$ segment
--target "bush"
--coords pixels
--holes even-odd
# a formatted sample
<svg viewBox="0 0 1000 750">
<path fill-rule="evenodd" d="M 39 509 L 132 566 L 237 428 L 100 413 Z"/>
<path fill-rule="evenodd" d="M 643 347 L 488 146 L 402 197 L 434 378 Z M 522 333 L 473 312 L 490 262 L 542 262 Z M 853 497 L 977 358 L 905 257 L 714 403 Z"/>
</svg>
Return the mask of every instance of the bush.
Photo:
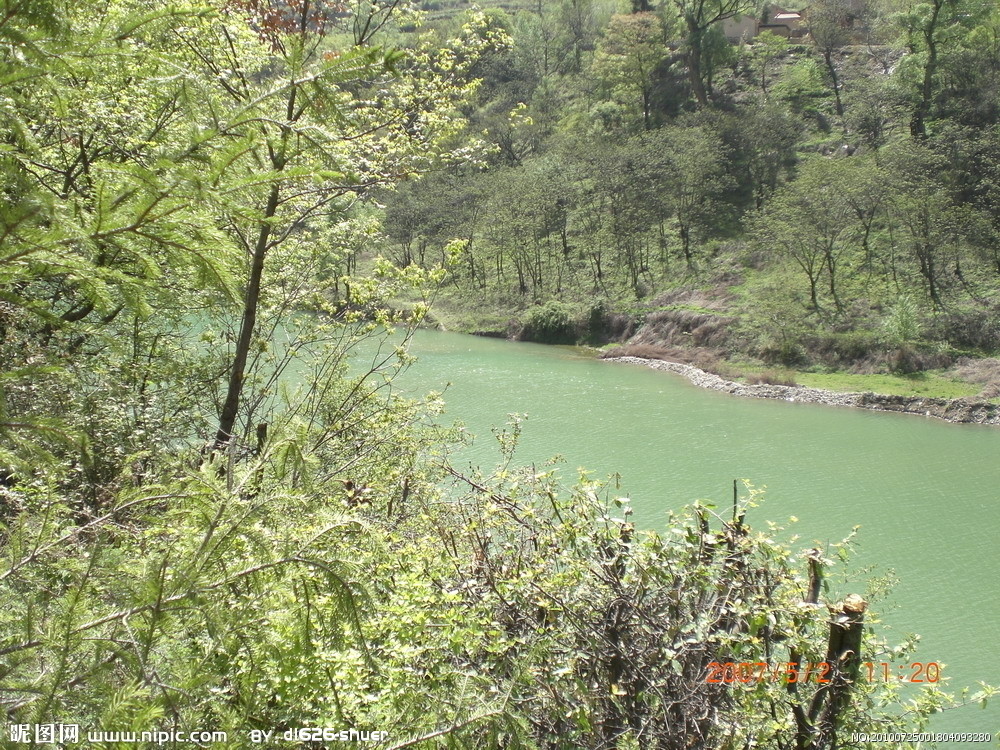
<svg viewBox="0 0 1000 750">
<path fill-rule="evenodd" d="M 955 347 L 990 352 L 1000 349 L 1000 319 L 996 310 L 953 310 L 937 317 L 927 333 L 934 338 L 945 341 Z"/>
<path fill-rule="evenodd" d="M 911 374 L 922 370 L 918 354 L 914 348 L 904 345 L 890 352 L 887 358 L 888 366 L 891 372 L 899 374 Z"/>
<path fill-rule="evenodd" d="M 554 344 L 573 344 L 579 339 L 580 326 L 574 319 L 572 308 L 568 305 L 559 301 L 550 300 L 543 305 L 534 307 L 528 312 L 525 323 L 521 331 L 519 338 L 523 340 Z"/>
<path fill-rule="evenodd" d="M 727 748 L 735 736 L 756 747 L 783 747 L 788 736 L 817 738 L 814 747 L 834 747 L 833 736 L 877 726 L 903 726 L 903 718 L 875 710 L 885 685 L 849 677 L 878 647 L 869 636 L 858 641 L 852 663 L 838 660 L 838 672 L 828 687 L 801 682 L 794 694 L 778 680 L 752 680 L 736 689 L 710 677 L 725 662 L 820 661 L 828 648 L 831 625 L 826 604 L 842 608 L 849 599 L 862 609 L 867 605 L 858 595 L 837 604 L 803 600 L 803 586 L 819 592 L 828 562 L 815 549 L 800 556 L 751 530 L 745 521 L 746 509 L 755 505 L 756 492 L 734 509 L 733 521 L 718 519 L 707 507 L 698 505 L 669 515 L 666 535 L 638 531 L 631 521 L 628 499 L 601 500 L 606 487 L 585 480 L 569 491 L 556 485 L 552 473 L 534 470 L 463 479 L 470 490 L 448 508 L 455 538 L 474 548 L 454 552 L 446 545 L 436 545 L 444 555 L 455 554 L 454 564 L 465 591 L 450 604 L 466 611 L 457 620 L 471 625 L 473 613 L 482 620 L 463 635 L 476 637 L 482 666 L 503 688 L 531 736 L 499 746 L 687 749 L 693 747 Z M 823 723 L 811 722 L 802 706 L 825 706 Z M 472 673 L 475 658 L 456 666 Z M 428 620 L 452 622 L 435 612 Z"/>
<path fill-rule="evenodd" d="M 902 294 L 892 306 L 882 325 L 884 336 L 889 344 L 898 347 L 918 339 L 923 328 L 919 318 L 919 308 L 910 294 Z"/>
<path fill-rule="evenodd" d="M 764 342 L 758 353 L 759 357 L 766 362 L 790 367 L 804 364 L 809 360 L 805 351 L 798 341 L 785 337 L 774 339 L 769 339 Z"/>
<path fill-rule="evenodd" d="M 608 300 L 600 298 L 592 303 L 588 314 L 585 335 L 588 342 L 594 345 L 599 345 L 611 342 L 621 342 L 631 337 L 635 331 L 638 322 L 635 316 L 624 313 L 612 312 Z"/>
<path fill-rule="evenodd" d="M 817 359 L 832 367 L 841 367 L 855 364 L 882 352 L 883 348 L 878 336 L 874 332 L 862 329 L 842 332 L 832 332 L 826 331 L 818 332 L 807 341 L 807 346 Z"/>
<path fill-rule="evenodd" d="M 598 337 L 592 328 L 591 333 L 593 343 L 604 343 L 612 341 L 624 341 L 628 339 L 635 333 L 637 327 L 642 322 L 633 316 L 623 313 L 605 313 L 602 319 L 602 330 Z"/>
</svg>

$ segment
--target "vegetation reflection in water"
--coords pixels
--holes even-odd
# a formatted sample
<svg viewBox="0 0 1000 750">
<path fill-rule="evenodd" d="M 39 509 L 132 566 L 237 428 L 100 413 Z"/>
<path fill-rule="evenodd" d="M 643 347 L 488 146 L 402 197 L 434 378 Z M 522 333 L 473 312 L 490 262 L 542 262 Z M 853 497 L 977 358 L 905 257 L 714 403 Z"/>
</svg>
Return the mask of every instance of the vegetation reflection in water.
<svg viewBox="0 0 1000 750">
<path fill-rule="evenodd" d="M 701 498 L 728 504 L 732 478 L 745 478 L 766 490 L 765 504 L 752 512 L 754 526 L 763 527 L 766 519 L 782 522 L 787 538 L 797 534 L 802 548 L 835 543 L 860 526 L 844 582 L 830 581 L 830 598 L 863 588 L 867 579 L 899 577 L 885 598 L 875 603 L 889 641 L 913 631 L 922 636 L 915 660 L 941 663 L 951 690 L 993 680 L 1000 671 L 1000 656 L 987 645 L 994 642 L 1000 603 L 991 593 L 1000 575 L 995 487 L 1000 486 L 1000 429 L 954 424 L 912 416 L 733 397 L 696 388 L 679 377 L 639 367 L 602 362 L 570 348 L 515 343 L 441 332 L 418 331 L 411 349 L 418 361 L 398 382 L 407 391 L 445 390 L 446 420 L 460 420 L 475 440 L 459 454 L 467 464 L 489 466 L 500 456 L 490 432 L 512 413 L 527 414 L 518 452 L 519 461 L 543 463 L 560 452 L 564 479 L 571 482 L 580 466 L 598 476 L 617 475 L 621 493 L 631 495 L 638 526 L 661 527 L 667 510 Z M 937 717 L 932 727 L 939 730 L 994 731 L 1000 727 L 1000 713 L 992 704 L 984 711 L 969 707 Z"/>
</svg>

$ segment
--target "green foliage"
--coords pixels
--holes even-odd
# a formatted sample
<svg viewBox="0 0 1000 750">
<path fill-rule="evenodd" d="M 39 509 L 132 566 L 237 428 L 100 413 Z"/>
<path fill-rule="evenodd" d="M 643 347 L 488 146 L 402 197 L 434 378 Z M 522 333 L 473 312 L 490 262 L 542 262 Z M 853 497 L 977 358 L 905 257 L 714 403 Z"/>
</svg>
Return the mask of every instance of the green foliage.
<svg viewBox="0 0 1000 750">
<path fill-rule="evenodd" d="M 802 297 L 797 298 L 781 293 L 793 283 L 791 270 L 787 269 L 781 274 L 775 274 L 765 280 L 749 285 L 745 291 L 746 299 L 745 305 L 749 312 L 741 324 L 743 335 L 750 344 L 751 351 L 766 362 L 790 366 L 802 365 L 806 359 L 804 342 L 808 329 Z"/>
<path fill-rule="evenodd" d="M 565 304 L 551 300 L 542 305 L 531 308 L 526 315 L 522 338 L 543 343 L 562 344 L 575 343 L 578 337 L 578 327 L 575 322 L 572 308 Z"/>
<path fill-rule="evenodd" d="M 685 748 L 693 736 L 706 746 L 728 747 L 749 737 L 762 746 L 780 746 L 780 738 L 799 728 L 788 702 L 812 700 L 813 688 L 803 686 L 798 694 L 780 681 L 762 680 L 737 691 L 705 681 L 707 665 L 714 661 L 763 661 L 787 650 L 804 658 L 822 660 L 828 626 L 822 609 L 802 605 L 808 575 L 803 569 L 811 553 L 798 555 L 772 541 L 777 526 L 757 535 L 744 524 L 744 514 L 758 502 L 758 493 L 752 491 L 731 521 L 716 517 L 709 506 L 699 505 L 672 516 L 663 536 L 634 529 L 627 499 L 600 500 L 603 487 L 585 478 L 568 493 L 555 485 L 549 469 L 515 472 L 504 470 L 491 477 L 458 477 L 470 490 L 451 510 L 462 531 L 446 538 L 442 548 L 451 550 L 458 539 L 468 540 L 471 550 L 457 552 L 468 610 L 483 604 L 492 610 L 492 643 L 484 654 L 491 674 L 508 685 L 510 701 L 531 717 L 532 740 L 597 748 L 613 742 Z M 857 684 L 849 715 L 837 717 L 840 727 L 868 726 L 878 697 L 876 684 Z M 867 641 L 866 654 L 879 645 Z"/>
<path fill-rule="evenodd" d="M 759 76 L 761 89 L 766 95 L 767 91 L 769 67 L 776 59 L 781 57 L 788 49 L 790 45 L 787 39 L 769 31 L 764 31 L 755 38 L 751 51 L 751 58 Z"/>
<path fill-rule="evenodd" d="M 800 111 L 826 92 L 816 63 L 800 60 L 786 67 L 770 104 L 732 98 L 732 113 L 710 110 L 714 87 L 740 94 L 718 27 L 741 3 L 679 3 L 683 31 L 650 12 L 614 17 L 598 42 L 600 6 L 568 0 L 517 21 L 500 12 L 469 13 L 453 26 L 414 37 L 392 27 L 394 3 L 362 6 L 322 19 L 300 4 L 298 24 L 254 1 L 209 8 L 191 1 L 149 11 L 129 2 L 64 6 L 43 2 L 13 4 L 0 22 L 0 192 L 0 700 L 10 721 L 120 728 L 209 727 L 238 735 L 255 728 L 346 725 L 387 731 L 396 747 L 786 747 L 792 735 L 821 744 L 856 729 L 908 727 L 953 699 L 930 692 L 899 709 L 897 692 L 877 683 L 840 684 L 837 701 L 818 687 L 765 679 L 739 690 L 705 681 L 712 661 L 822 660 L 829 619 L 805 591 L 828 561 L 778 541 L 780 528 L 755 533 L 745 520 L 757 492 L 723 519 L 704 504 L 674 514 L 662 535 L 633 528 L 626 501 L 585 476 L 571 488 L 558 483 L 552 466 L 516 469 L 517 422 L 498 434 L 505 462 L 492 473 L 455 471 L 446 454 L 461 433 L 436 426 L 442 400 L 407 401 L 396 396 L 392 377 L 408 364 L 407 331 L 423 318 L 439 285 L 500 309 L 526 309 L 525 336 L 568 343 L 599 334 L 630 301 L 731 268 L 760 274 L 747 287 L 743 330 L 760 356 L 788 363 L 804 357 L 803 344 L 859 352 L 876 334 L 823 330 L 853 324 L 860 314 L 844 300 L 894 300 L 883 333 L 896 346 L 919 338 L 917 291 L 937 308 L 958 297 L 985 299 L 994 287 L 996 210 L 988 135 L 965 132 L 993 115 L 967 108 L 958 55 L 984 55 L 996 18 L 987 12 L 913 45 L 926 73 L 931 41 L 947 48 L 929 113 L 963 122 L 932 143 L 894 143 L 900 117 L 891 107 L 853 119 L 880 160 L 811 158 L 789 179 L 802 126 L 782 103 Z M 935 331 L 983 344 L 993 335 L 988 316 L 971 304 L 937 316 Z M 749 206 L 757 208 L 750 252 L 722 242 Z M 666 41 L 683 32 L 687 47 L 672 57 Z M 702 111 L 668 122 L 693 98 Z M 913 35 L 931 19 L 914 7 Z M 876 661 L 881 646 L 868 639 L 862 653 Z M 668 88 L 687 73 L 691 91 Z M 985 702 L 993 690 L 957 699 Z"/>
<path fill-rule="evenodd" d="M 726 69 L 735 67 L 738 60 L 737 48 L 726 38 L 720 24 L 715 24 L 706 31 L 702 43 L 703 63 L 706 87 L 710 92 L 713 88 L 716 80 L 721 77 Z"/>
<path fill-rule="evenodd" d="M 782 254 L 800 268 L 808 281 L 810 306 L 815 310 L 820 309 L 819 286 L 821 277 L 825 274 L 828 279 L 831 300 L 838 310 L 843 306 L 837 291 L 837 274 L 844 257 L 852 248 L 854 212 L 842 185 L 837 182 L 843 172 L 837 163 L 825 160 L 813 160 L 804 165 L 797 180 L 777 193 L 758 218 L 756 228 L 756 241 L 760 247 Z M 810 232 L 801 231 L 804 226 L 810 226 Z"/>
<path fill-rule="evenodd" d="M 790 65 L 772 89 L 776 96 L 789 104 L 793 111 L 804 112 L 816 106 L 817 101 L 827 94 L 827 89 L 823 82 L 823 74 L 817 63 L 811 57 Z"/>
<path fill-rule="evenodd" d="M 602 81 L 615 98 L 636 108 L 641 116 L 642 126 L 648 130 L 652 125 L 652 103 L 653 75 L 656 68 L 666 55 L 666 50 L 662 44 L 663 32 L 660 19 L 652 13 L 634 13 L 613 16 L 594 62 L 594 71 L 597 78 Z"/>
<path fill-rule="evenodd" d="M 711 53 L 705 54 L 711 48 L 717 38 L 713 33 L 715 27 L 730 18 L 737 17 L 752 10 L 751 4 L 743 0 L 673 0 L 672 5 L 676 10 L 685 35 L 686 59 L 691 91 L 699 107 L 708 105 L 711 92 Z"/>
<path fill-rule="evenodd" d="M 883 309 L 901 292 L 929 298 L 938 311 L 957 304 L 989 309 L 997 288 L 995 177 L 990 171 L 996 155 L 990 128 L 996 123 L 994 14 L 982 7 L 941 7 L 934 22 L 934 4 L 877 3 L 860 16 L 838 0 L 811 7 L 809 45 L 762 33 L 740 58 L 723 36 L 724 24 L 740 3 L 678 3 L 672 8 L 634 3 L 630 14 L 607 17 L 590 67 L 567 64 L 567 17 L 541 5 L 510 26 L 516 54 L 485 78 L 477 104 L 497 148 L 492 178 L 477 170 L 459 169 L 407 193 L 405 218 L 391 197 L 386 203 L 396 258 L 435 257 L 454 236 L 472 238 L 454 279 L 456 304 L 470 309 L 468 329 L 504 330 L 503 321 L 554 298 L 583 307 L 594 293 L 610 299 L 612 311 L 621 312 L 683 285 L 709 290 L 740 281 L 732 274 L 771 255 L 762 273 L 777 273 L 811 247 L 817 249 L 807 283 L 815 282 L 815 342 L 854 326 L 877 329 Z M 934 219 L 921 231 L 914 197 L 928 194 L 918 180 L 899 176 L 913 117 L 932 43 L 938 51 L 924 120 L 929 124 L 921 173 L 940 177 Z M 783 202 L 794 192 L 803 202 L 799 209 L 774 205 L 768 217 L 786 213 L 783 243 L 753 241 L 760 214 L 774 195 Z M 807 341 L 793 342 L 782 357 L 827 360 Z M 788 310 L 801 301 L 802 285 L 776 289 Z M 749 340 L 735 343 L 744 355 L 761 347 Z M 823 160 L 831 163 L 819 180 L 812 173 Z M 507 121 L 511 111 L 521 112 L 522 127 Z M 843 228 L 834 244 L 827 241 L 838 221 Z M 750 308 L 728 308 L 727 313 L 754 315 Z M 942 326 L 922 335 L 947 338 Z M 862 39 L 869 41 L 866 55 L 855 54 Z M 396 217 L 405 219 L 406 231 L 396 231 Z M 910 19 L 903 34 L 898 10 Z M 649 138 L 629 138 L 642 128 Z M 986 98 L 973 102 L 980 87 Z"/>
<path fill-rule="evenodd" d="M 921 331 L 921 325 L 919 315 L 919 309 L 912 297 L 904 294 L 899 297 L 889 310 L 882 327 L 888 344 L 897 347 L 912 343 L 918 339 Z"/>
<path fill-rule="evenodd" d="M 888 143 L 894 134 L 901 129 L 905 110 L 905 95 L 899 91 L 896 82 L 875 79 L 857 82 L 848 100 L 846 119 L 851 130 L 857 134 L 863 146 L 876 150 Z"/>
</svg>

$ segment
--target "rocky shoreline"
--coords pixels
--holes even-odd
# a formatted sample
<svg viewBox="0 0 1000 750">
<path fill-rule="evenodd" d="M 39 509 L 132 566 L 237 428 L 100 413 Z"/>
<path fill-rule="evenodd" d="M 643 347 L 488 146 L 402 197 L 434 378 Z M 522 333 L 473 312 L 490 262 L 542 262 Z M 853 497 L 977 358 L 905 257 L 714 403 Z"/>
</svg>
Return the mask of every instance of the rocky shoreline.
<svg viewBox="0 0 1000 750">
<path fill-rule="evenodd" d="M 793 402 L 804 402 L 869 409 L 879 411 L 892 411 L 942 419 L 950 422 L 1000 425 L 1000 405 L 965 398 L 953 399 L 929 398 L 878 394 L 870 392 L 846 393 L 796 386 L 736 383 L 688 364 L 629 356 L 607 358 L 608 361 L 638 364 L 683 375 L 696 386 L 744 397 L 778 399 Z"/>
</svg>

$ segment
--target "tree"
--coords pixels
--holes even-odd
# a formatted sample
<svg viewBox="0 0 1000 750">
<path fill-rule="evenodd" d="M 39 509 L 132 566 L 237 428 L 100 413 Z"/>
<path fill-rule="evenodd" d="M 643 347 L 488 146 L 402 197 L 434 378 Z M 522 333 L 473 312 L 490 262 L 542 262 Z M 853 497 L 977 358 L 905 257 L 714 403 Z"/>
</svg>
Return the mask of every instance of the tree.
<svg viewBox="0 0 1000 750">
<path fill-rule="evenodd" d="M 583 54 L 594 50 L 596 46 L 597 30 L 593 0 L 562 0 L 560 7 L 560 14 L 561 26 L 565 31 L 567 43 L 571 52 L 573 63 L 571 72 L 578 73 L 583 70 Z"/>
<path fill-rule="evenodd" d="M 1000 227 L 1000 133 L 990 129 L 980 130 L 969 127 L 950 127 L 942 128 L 935 139 L 936 151 L 947 158 L 949 182 L 956 203 L 969 211 L 966 233 L 970 246 L 975 248 L 995 274 L 1000 274 L 1000 245 L 995 241 Z"/>
<path fill-rule="evenodd" d="M 822 55 L 835 97 L 837 116 L 843 116 L 844 112 L 841 96 L 841 87 L 834 56 L 837 50 L 850 41 L 852 16 L 848 0 L 825 0 L 810 6 L 806 18 L 810 36 L 815 47 Z"/>
<path fill-rule="evenodd" d="M 981 17 L 981 9 L 988 7 L 983 4 L 976 5 L 959 0 L 929 0 L 925 2 L 914 2 L 897 18 L 905 34 L 907 48 L 911 58 L 899 73 L 914 91 L 910 127 L 911 136 L 922 139 L 927 137 L 927 119 L 931 116 L 934 97 L 939 84 L 938 75 L 942 57 L 952 51 L 969 26 Z"/>
<path fill-rule="evenodd" d="M 6 162 L 14 209 L 3 214 L 4 286 L 18 312 L 7 332 L 18 338 L 36 339 L 52 362 L 92 349 L 127 347 L 142 398 L 148 400 L 158 363 L 179 351 L 170 345 L 186 309 L 208 310 L 209 326 L 221 322 L 220 296 L 239 295 L 240 309 L 212 443 L 217 450 L 262 428 L 253 414 L 269 397 L 263 392 L 244 398 L 269 353 L 268 335 L 299 307 L 328 305 L 340 281 L 321 274 L 324 235 L 331 240 L 350 206 L 371 190 L 427 168 L 462 125 L 454 109 L 473 87 L 469 75 L 478 51 L 506 38 L 487 29 L 483 17 L 475 17 L 449 46 L 416 48 L 405 56 L 362 44 L 344 52 L 328 48 L 318 33 L 330 20 L 321 7 L 302 4 L 295 18 L 256 1 L 228 6 L 218 14 L 193 3 L 145 14 L 112 2 L 103 14 L 76 13 L 68 17 L 71 40 L 14 9 L 6 30 L 26 22 L 37 59 L 27 66 L 16 56 L 6 61 L 5 74 L 14 82 Z M 11 429 L 21 436 L 44 403 L 26 387 L 13 389 L 6 405 Z M 217 377 L 204 369 L 198 424 L 187 424 L 186 440 L 202 432 Z M 146 414 L 133 420 L 131 428 L 169 444 L 174 434 L 157 433 Z M 11 348 L 10 371 L 42 358 Z M 70 429 L 45 426 L 50 440 L 81 441 Z M 332 315 L 368 304 L 362 299 L 333 300 Z M 54 63 L 67 48 L 89 53 L 68 66 Z M 276 264 L 275 284 L 264 283 L 268 257 Z M 153 323 L 143 325 L 153 308 L 163 311 Z M 262 387 L 273 389 L 273 377 L 261 375 Z M 146 408 L 137 402 L 127 407 L 139 414 Z"/>
<path fill-rule="evenodd" d="M 394 489 L 402 506 L 424 479 L 406 442 L 414 413 L 346 369 L 345 356 L 374 325 L 390 321 L 385 298 L 424 274 L 375 263 L 372 278 L 354 285 L 350 311 L 329 300 L 325 261 L 341 249 L 327 246 L 353 199 L 377 183 L 428 164 L 429 146 L 454 133 L 451 105 L 461 99 L 467 81 L 450 78 L 474 44 L 414 53 L 407 62 L 385 51 L 313 52 L 272 17 L 250 28 L 240 12 L 180 4 L 146 13 L 129 2 L 56 8 L 40 3 L 12 3 L 1 21 L 0 75 L 6 84 L 0 153 L 5 202 L 0 209 L 0 379 L 4 387 L 0 494 L 3 670 L 0 700 L 10 721 L 77 720 L 80 725 L 149 728 L 161 720 L 233 731 L 260 716 L 252 705 L 283 702 L 283 687 L 263 697 L 260 644 L 293 641 L 308 650 L 358 639 L 360 590 L 338 552 L 351 544 L 336 491 L 346 487 L 345 472 L 362 482 L 376 463 L 398 467 L 362 485 Z M 256 329 L 248 362 L 279 346 L 272 319 L 263 324 L 260 307 L 308 335 L 289 334 L 292 349 L 317 353 L 314 372 L 298 398 L 256 420 L 256 446 L 233 445 L 224 475 L 201 464 L 193 444 L 212 409 L 212 389 L 233 363 L 216 371 L 214 354 L 226 344 L 212 335 L 210 319 L 227 316 L 240 295 L 243 329 Z M 257 414 L 263 395 L 243 384 L 245 413 Z M 385 77 L 386 62 L 398 62 L 407 75 Z M 300 8 L 298 36 L 316 20 Z M 395 342 L 374 361 L 398 360 Z M 326 314 L 295 321 L 312 304 Z M 340 115 L 342 128 L 310 119 Z M 311 601 L 304 608 L 289 602 L 300 595 Z M 379 133 L 351 130 L 362 121 Z M 267 277 L 255 267 L 266 253 Z M 316 687 L 299 684 L 298 698 Z M 242 271 L 245 288 L 231 280 Z"/>
<path fill-rule="evenodd" d="M 164 350 L 176 351 L 167 338 L 151 331 L 194 303 L 190 282 L 200 282 L 202 297 L 224 296 L 232 290 L 227 243 L 204 200 L 202 169 L 207 137 L 192 126 L 189 92 L 172 63 L 159 55 L 172 24 L 183 25 L 198 17 L 199 8 L 181 8 L 143 13 L 113 4 L 99 15 L 81 8 L 57 16 L 55 7 L 31 3 L 12 6 L 0 27 L 23 52 L 4 56 L 0 68 L 8 85 L 5 106 L 3 173 L 8 203 L 0 213 L 0 284 L 8 307 L 3 328 L 7 343 L 3 371 L 21 374 L 8 379 L 5 409 L 10 435 L 25 450 L 47 445 L 89 471 L 89 487 L 101 487 L 95 472 L 106 454 L 119 454 L 132 432 L 115 432 L 107 442 L 85 436 L 86 411 L 79 411 L 67 381 L 95 379 L 85 363 L 102 350 L 128 351 L 130 364 L 121 369 L 141 388 L 128 407 L 133 410 L 132 433 L 145 422 L 143 445 L 161 445 L 177 437 L 173 431 L 158 433 L 143 402 L 150 397 L 154 379 L 142 361 L 155 366 Z M 140 325 L 156 306 L 163 314 L 147 329 Z M 96 449 L 96 462 L 85 446 L 89 441 Z M 18 460 L 9 453 L 4 460 L 9 466 Z M 51 399 L 42 396 L 45 387 L 52 388 Z M 65 405 L 57 424 L 51 419 Z"/>
<path fill-rule="evenodd" d="M 707 106 L 709 102 L 709 91 L 705 84 L 704 49 L 707 33 L 709 29 L 727 19 L 751 11 L 751 5 L 745 0 L 674 0 L 681 21 L 686 31 L 686 51 L 691 88 L 699 107 Z"/>
<path fill-rule="evenodd" d="M 658 244 L 665 256 L 666 223 L 669 219 L 669 208 L 661 198 L 660 191 L 669 174 L 663 155 L 648 147 L 646 138 L 634 137 L 617 148 L 610 148 L 595 158 L 591 166 L 596 193 L 602 197 L 600 203 L 604 212 L 603 228 L 606 232 L 598 241 L 606 239 L 613 253 L 614 267 L 620 272 L 624 272 L 628 288 L 639 298 L 648 292 L 648 283 L 652 277 L 653 248 Z M 660 131 L 656 130 L 646 136 L 655 137 Z"/>
<path fill-rule="evenodd" d="M 527 12 L 518 13 L 517 30 L 515 35 L 519 54 L 535 61 L 535 66 L 541 78 L 556 74 L 580 74 L 584 69 L 583 54 L 595 50 L 598 33 L 593 0 L 562 0 L 557 4 L 538 2 Z"/>
<path fill-rule="evenodd" d="M 454 121 L 440 116 L 450 102 L 456 102 L 462 90 L 452 83 L 475 62 L 475 53 L 494 41 L 490 31 L 479 35 L 473 25 L 467 26 L 465 38 L 435 52 L 420 50 L 412 63 L 405 63 L 399 55 L 360 45 L 347 52 L 325 51 L 310 25 L 309 4 L 302 4 L 291 34 L 268 26 L 270 17 L 259 12 L 255 24 L 278 41 L 271 42 L 279 57 L 274 61 L 206 53 L 196 40 L 185 40 L 196 58 L 205 66 L 206 80 L 230 79 L 211 94 L 225 117 L 224 133 L 240 135 L 238 158 L 224 152 L 225 175 L 264 187 L 266 195 L 255 207 L 257 189 L 242 196 L 251 203 L 230 207 L 225 222 L 233 238 L 249 257 L 241 321 L 214 443 L 218 451 L 234 437 L 243 392 L 247 361 L 257 329 L 265 262 L 281 245 L 292 246 L 306 238 L 300 228 L 316 218 L 343 210 L 336 202 L 351 202 L 374 188 L 419 171 L 438 144 L 454 132 Z M 412 79 L 401 86 L 379 89 L 372 85 L 399 66 L 407 67 Z M 375 98 L 366 101 L 350 93 L 347 83 L 372 93 Z M 277 75 L 264 75 L 261 65 L 276 66 Z M 435 67 L 449 72 L 441 76 L 433 72 Z"/>
<path fill-rule="evenodd" d="M 956 205 L 942 179 L 946 171 L 944 158 L 917 141 L 910 141 L 893 150 L 886 162 L 886 171 L 892 177 L 889 201 L 891 218 L 896 229 L 896 238 L 909 252 L 915 261 L 929 299 L 935 308 L 943 307 L 942 270 L 946 257 L 953 256 L 959 269 L 965 230 L 971 223 L 964 207 Z"/>
<path fill-rule="evenodd" d="M 876 152 L 890 140 L 891 136 L 905 124 L 907 107 L 905 95 L 893 80 L 865 79 L 856 82 L 847 99 L 846 115 L 845 119 L 848 126 L 860 139 L 862 144 Z"/>
<path fill-rule="evenodd" d="M 707 127 L 692 126 L 663 128 L 643 139 L 642 145 L 658 178 L 655 183 L 659 192 L 658 199 L 662 201 L 676 223 L 682 254 L 688 266 L 693 266 L 694 250 L 712 229 L 724 224 L 728 206 L 721 198 L 729 183 L 724 170 L 728 154 L 722 140 Z"/>
<path fill-rule="evenodd" d="M 963 25 L 969 29 L 956 40 L 956 46 L 942 57 L 939 80 L 940 86 L 936 96 L 936 108 L 940 117 L 958 122 L 967 127 L 986 130 L 1000 122 L 1000 12 L 995 9 L 990 14 L 985 6 L 967 8 L 967 18 L 963 18 Z"/>
<path fill-rule="evenodd" d="M 667 54 L 659 19 L 655 14 L 647 12 L 612 16 L 594 62 L 595 73 L 613 90 L 620 88 L 639 99 L 642 115 L 643 127 L 647 130 L 652 129 L 651 109 L 654 71 Z"/>
<path fill-rule="evenodd" d="M 810 305 L 813 310 L 820 310 L 818 285 L 823 273 L 827 273 L 830 296 L 838 311 L 843 308 L 837 289 L 838 272 L 841 258 L 851 249 L 854 230 L 854 213 L 839 184 L 840 163 L 826 159 L 815 159 L 803 165 L 797 178 L 776 193 L 757 220 L 755 232 L 756 241 L 762 248 L 777 252 L 793 261 L 805 274 L 809 284 Z"/>
<path fill-rule="evenodd" d="M 737 46 L 727 39 L 720 24 L 716 24 L 706 31 L 702 47 L 702 67 L 706 90 L 711 95 L 713 91 L 717 75 L 728 67 L 735 72 L 739 56 Z"/>
<path fill-rule="evenodd" d="M 570 250 L 568 220 L 574 198 L 562 166 L 549 156 L 532 159 L 520 167 L 499 172 L 489 180 L 489 198 L 478 227 L 485 242 L 479 248 L 483 286 L 489 277 L 493 277 L 501 294 L 506 295 L 507 279 L 511 269 L 516 273 L 518 295 L 531 295 L 535 301 L 541 301 L 547 293 L 561 294 L 563 279 Z"/>
<path fill-rule="evenodd" d="M 703 122 L 720 135 L 730 155 L 728 170 L 730 177 L 740 191 L 742 200 L 759 209 L 790 173 L 796 162 L 796 145 L 804 126 L 784 108 L 775 103 L 762 102 L 751 105 L 734 115 L 707 111 L 699 113 L 698 122 Z"/>
<path fill-rule="evenodd" d="M 844 200 L 853 213 L 855 238 L 859 241 L 865 265 L 872 272 L 876 259 L 876 251 L 873 245 L 873 236 L 885 226 L 888 198 L 885 187 L 891 180 L 875 159 L 856 156 L 842 162 L 834 179 L 835 189 L 839 190 Z"/>
<path fill-rule="evenodd" d="M 787 39 L 772 32 L 766 30 L 755 37 L 751 52 L 751 57 L 759 72 L 761 89 L 766 98 L 767 90 L 768 69 L 771 63 L 782 56 L 787 50 L 790 45 Z"/>
<path fill-rule="evenodd" d="M 0 131 L 0 382 L 4 389 L 0 467 L 0 697 L 12 741 L 55 726 L 131 731 L 211 729 L 215 745 L 268 742 L 277 727 L 357 727 L 372 743 L 466 747 L 790 747 L 829 750 L 853 730 L 913 728 L 944 701 L 932 694 L 900 707 L 894 688 L 856 678 L 861 658 L 877 661 L 880 647 L 862 631 L 868 603 L 855 596 L 823 603 L 821 583 L 832 560 L 776 542 L 779 526 L 755 534 L 747 518 L 759 495 L 751 491 L 722 517 L 705 504 L 673 514 L 662 535 L 633 527 L 627 501 L 587 477 L 565 488 L 551 466 L 513 468 L 517 423 L 497 432 L 504 458 L 496 471 L 456 472 L 446 454 L 461 432 L 440 426 L 440 399 L 404 400 L 391 393 L 391 363 L 406 364 L 405 337 L 374 340 L 368 334 L 394 322 L 404 291 L 417 319 L 426 306 L 410 294 L 444 275 L 367 256 L 364 275 L 353 253 L 382 246 L 374 205 L 358 205 L 373 189 L 447 160 L 474 44 L 441 44 L 400 57 L 367 48 L 391 1 L 358 15 L 271 14 L 247 25 L 260 4 L 217 10 L 182 4 L 146 13 L 118 1 L 57 9 L 38 3 L 14 5 L 0 22 L 0 74 L 6 85 Z M 707 127 L 665 131 L 621 144 L 590 141 L 591 172 L 551 154 L 497 174 L 492 199 L 508 209 L 527 274 L 572 267 L 580 243 L 614 212 L 641 265 L 659 220 L 681 208 L 638 179 L 628 202 L 611 191 L 625 180 L 608 167 L 628 166 L 629 176 L 667 180 L 686 169 L 678 148 L 701 158 L 725 156 Z M 235 430 L 228 431 L 224 471 L 202 460 L 197 439 L 215 434 L 241 336 L 215 324 L 234 320 L 253 329 Z M 394 238 L 401 244 L 451 233 L 447 210 L 419 225 L 411 207 Z M 314 48 L 304 28 L 341 21 L 357 51 Z M 566 332 L 570 306 L 551 302 L 535 316 L 542 329 Z M 447 254 L 482 250 L 479 216 L 470 234 L 441 248 Z M 277 382 L 279 369 L 294 358 L 298 383 Z M 308 729 L 294 743 L 337 742 Z M 472 20 L 468 32 L 485 43 L 484 27 Z M 771 675 L 765 666 L 779 657 L 787 668 Z M 347 361 L 361 347 L 368 367 Z M 482 277 L 480 254 L 470 280 Z"/>
</svg>

